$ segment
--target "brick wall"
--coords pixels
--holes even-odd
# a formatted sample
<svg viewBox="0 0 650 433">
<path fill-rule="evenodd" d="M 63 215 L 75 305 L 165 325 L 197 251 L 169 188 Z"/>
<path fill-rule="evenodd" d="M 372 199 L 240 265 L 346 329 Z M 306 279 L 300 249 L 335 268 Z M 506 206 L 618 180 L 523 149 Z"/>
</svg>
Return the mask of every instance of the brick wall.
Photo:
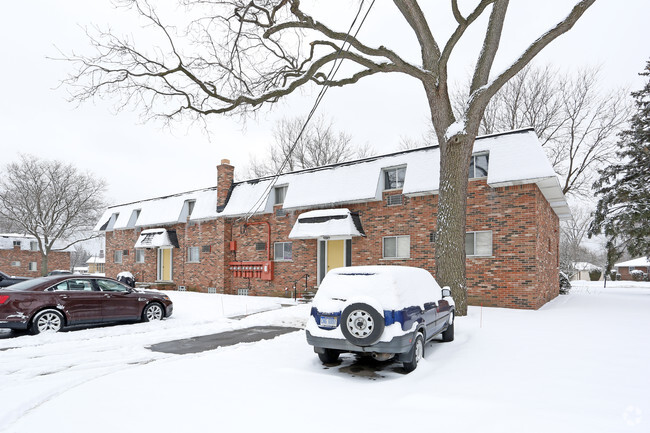
<svg viewBox="0 0 650 433">
<path fill-rule="evenodd" d="M 492 231 L 492 255 L 488 257 L 467 257 L 468 300 L 469 304 L 518 308 L 538 308 L 559 293 L 558 268 L 559 220 L 535 184 L 497 188 L 490 188 L 484 179 L 470 181 L 468 190 L 467 231 Z M 304 289 L 306 273 L 308 289 L 317 285 L 317 240 L 290 240 L 288 236 L 301 211 L 294 211 L 278 217 L 276 213 L 252 217 L 249 223 L 269 221 L 271 229 L 270 251 L 273 258 L 273 243 L 278 242 L 292 242 L 292 260 L 274 262 L 274 277 L 272 281 L 234 277 L 227 266 L 230 261 L 260 261 L 266 259 L 266 251 L 257 251 L 254 244 L 268 241 L 267 229 L 265 224 L 243 226 L 243 222 L 235 219 L 223 219 L 187 224 L 175 224 L 164 228 L 176 229 L 180 247 L 173 250 L 173 286 L 184 285 L 190 290 L 207 291 L 207 287 L 216 287 L 219 292 L 235 294 L 241 289 L 248 289 L 249 295 L 291 296 L 294 282 L 300 291 Z M 435 275 L 435 243 L 431 242 L 430 234 L 435 231 L 437 195 L 405 197 L 402 205 L 388 206 L 386 196 L 401 193 L 397 191 L 383 192 L 383 201 L 346 205 L 352 212 L 358 211 L 367 237 L 353 237 L 351 244 L 351 265 L 393 264 L 425 268 Z M 130 270 L 138 281 L 154 282 L 156 275 L 156 250 L 146 250 L 145 264 L 135 264 L 134 246 L 140 230 L 120 230 L 106 233 L 106 274 L 114 278 L 120 270 Z M 410 235 L 410 259 L 382 259 L 382 237 Z M 210 246 L 210 253 L 200 252 L 200 263 L 187 263 L 187 246 Z M 113 263 L 114 249 L 130 250 L 120 265 Z M 237 243 L 236 251 L 231 253 L 229 246 L 231 239 Z"/>
<path fill-rule="evenodd" d="M 0 249 L 0 269 L 4 272 L 10 275 L 16 276 L 37 277 L 42 275 L 42 259 L 40 251 L 22 250 L 17 246 L 12 249 Z M 50 252 L 48 259 L 48 270 L 62 269 L 67 270 L 71 269 L 70 252 Z M 29 270 L 29 262 L 37 262 L 37 269 L 33 271 Z M 20 262 L 20 266 L 11 266 L 11 262 Z"/>
</svg>

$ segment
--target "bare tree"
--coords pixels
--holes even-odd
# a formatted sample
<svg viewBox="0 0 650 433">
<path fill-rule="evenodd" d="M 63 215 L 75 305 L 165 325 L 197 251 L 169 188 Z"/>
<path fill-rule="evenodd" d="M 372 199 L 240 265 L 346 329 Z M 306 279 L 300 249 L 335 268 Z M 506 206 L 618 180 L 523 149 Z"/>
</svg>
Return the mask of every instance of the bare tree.
<svg viewBox="0 0 650 433">
<path fill-rule="evenodd" d="M 577 206 L 573 208 L 571 219 L 561 222 L 560 229 L 560 269 L 571 277 L 574 273 L 574 263 L 580 261 L 585 261 L 590 254 L 587 249 L 583 246 L 583 242 L 586 238 L 588 230 L 593 219 L 592 213 L 583 207 Z"/>
<path fill-rule="evenodd" d="M 550 66 L 540 67 L 529 65 L 501 88 L 487 106 L 479 130 L 482 135 L 528 127 L 534 127 L 556 172 L 562 177 L 563 194 L 584 195 L 589 194 L 597 169 L 609 164 L 615 156 L 614 149 L 618 132 L 629 117 L 631 106 L 624 89 L 602 93 L 597 68 L 582 69 L 575 74 L 562 74 L 557 68 Z M 462 111 L 465 104 L 466 92 L 460 91 L 454 95 L 455 111 Z"/>
<path fill-rule="evenodd" d="M 356 36 L 369 11 L 365 1 L 360 2 L 357 17 L 348 31 L 336 30 L 303 11 L 300 0 L 228 0 L 211 2 L 202 0 L 183 0 L 188 16 L 195 17 L 184 31 L 164 23 L 148 3 L 131 0 L 126 2 L 159 33 L 161 44 L 149 48 L 136 46 L 130 38 L 121 38 L 107 31 L 89 36 L 96 51 L 93 56 L 73 55 L 67 58 L 78 65 L 78 69 L 68 80 L 75 100 L 80 101 L 109 94 L 122 96 L 121 106 L 137 105 L 146 116 L 161 116 L 165 119 L 196 117 L 213 114 L 243 114 L 274 103 L 310 83 L 321 86 L 344 87 L 378 74 L 397 73 L 421 83 L 430 109 L 431 120 L 441 150 L 439 203 L 437 215 L 436 277 L 440 283 L 451 287 L 459 315 L 466 314 L 465 234 L 468 173 L 473 146 L 485 108 L 493 96 L 551 42 L 570 30 L 595 0 L 580 0 L 561 21 L 533 41 L 512 64 L 497 74 L 492 73 L 493 63 L 499 48 L 509 0 L 479 0 L 469 13 L 462 13 L 456 0 L 451 0 L 452 18 L 456 28 L 443 46 L 438 43 L 417 0 L 394 0 L 396 18 L 401 17 L 413 32 L 421 51 L 421 60 L 412 63 L 384 45 L 370 46 Z M 470 102 L 460 115 L 454 114 L 449 94 L 448 64 L 452 54 L 466 31 L 482 14 L 490 14 L 468 93 Z M 350 66 L 342 69 L 340 78 L 333 75 L 338 61 L 346 62 Z"/>
<path fill-rule="evenodd" d="M 45 276 L 48 271 L 48 254 L 53 251 L 63 250 L 80 242 L 98 236 L 90 232 L 103 211 L 105 206 L 103 197 L 105 182 L 88 173 L 81 173 L 71 165 L 58 161 L 41 160 L 34 156 L 22 155 L 20 161 L 6 164 L 0 184 L 0 216 L 23 232 L 36 237 L 42 260 L 41 272 Z M 61 246 L 55 249 L 55 243 Z"/>
<path fill-rule="evenodd" d="M 71 252 L 71 266 L 72 268 L 85 266 L 88 259 L 90 259 L 92 255 L 90 253 L 83 245 L 76 244 Z"/>
<path fill-rule="evenodd" d="M 326 120 L 324 116 L 319 116 L 308 123 L 304 131 L 305 119 L 298 117 L 290 119 L 282 119 L 275 127 L 273 133 L 274 143 L 269 146 L 268 155 L 261 159 L 251 158 L 251 165 L 248 172 L 251 177 L 261 177 L 332 164 L 372 156 L 373 152 L 370 146 L 355 147 L 351 143 L 352 139 L 348 134 L 335 130 L 331 120 Z"/>
</svg>

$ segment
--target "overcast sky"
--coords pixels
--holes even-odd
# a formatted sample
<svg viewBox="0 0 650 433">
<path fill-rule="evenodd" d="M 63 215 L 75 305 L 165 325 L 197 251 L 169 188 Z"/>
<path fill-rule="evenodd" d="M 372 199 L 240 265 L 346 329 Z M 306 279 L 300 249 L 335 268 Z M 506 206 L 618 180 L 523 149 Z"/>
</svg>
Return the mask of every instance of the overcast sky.
<svg viewBox="0 0 650 433">
<path fill-rule="evenodd" d="M 0 101 L 1 163 L 18 159 L 20 152 L 71 162 L 80 168 L 89 170 L 108 181 L 107 199 L 112 205 L 216 185 L 216 164 L 227 157 L 241 174 L 248 163 L 249 155 L 262 153 L 272 138 L 271 133 L 274 123 L 283 117 L 306 114 L 316 94 L 311 88 L 285 100 L 271 111 L 265 110 L 243 124 L 239 118 L 213 117 L 208 119 L 209 138 L 198 126 L 177 125 L 171 131 L 156 123 L 142 124 L 134 111 L 115 114 L 113 100 L 85 104 L 80 107 L 66 101 L 66 90 L 56 86 L 71 70 L 71 64 L 46 59 L 59 56 L 57 50 L 82 52 L 88 48 L 82 27 L 92 24 L 128 27 L 129 17 L 112 9 L 110 0 L 34 0 L 4 2 L 0 22 L 3 64 L 0 72 L 3 93 Z M 538 64 L 553 63 L 568 73 L 581 67 L 598 66 L 602 68 L 602 84 L 605 90 L 624 86 L 636 90 L 644 82 L 637 76 L 649 57 L 650 25 L 650 2 L 646 0 L 598 0 L 572 30 L 551 44 L 537 60 Z M 330 90 L 318 112 L 332 117 L 337 127 L 351 134 L 355 144 L 370 144 L 378 154 L 396 150 L 401 137 L 419 138 L 427 127 L 428 111 L 421 86 L 412 79 L 398 75 L 367 78 L 356 86 Z M 499 71 L 512 62 L 529 43 L 565 16 L 574 2 L 569 0 L 544 1 L 512 0 L 497 61 L 494 70 Z M 384 44 L 415 62 L 419 51 L 413 36 L 390 0 L 378 0 L 358 37 L 372 45 Z M 478 52 L 481 28 L 469 36 L 452 59 L 451 73 L 461 82 L 465 79 Z M 324 21 L 346 32 L 358 2 L 326 1 L 319 4 Z M 432 28 L 441 45 L 450 31 L 449 19 L 432 19 Z M 475 1 L 468 1 L 463 10 L 468 10 Z M 448 2 L 430 2 L 428 6 Z"/>
</svg>

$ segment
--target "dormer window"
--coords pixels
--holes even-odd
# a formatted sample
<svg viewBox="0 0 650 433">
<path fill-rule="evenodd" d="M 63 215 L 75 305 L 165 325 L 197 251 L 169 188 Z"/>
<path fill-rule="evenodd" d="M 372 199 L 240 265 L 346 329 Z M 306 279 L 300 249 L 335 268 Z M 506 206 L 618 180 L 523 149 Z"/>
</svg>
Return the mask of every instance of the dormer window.
<svg viewBox="0 0 650 433">
<path fill-rule="evenodd" d="M 274 190 L 274 205 L 279 205 L 283 204 L 285 199 L 288 187 L 288 186 L 284 186 L 275 187 Z"/>
<path fill-rule="evenodd" d="M 106 228 L 106 231 L 111 231 L 113 228 L 119 216 L 119 213 L 113 213 L 111 216 Z"/>
<path fill-rule="evenodd" d="M 133 210 L 128 223 L 127 227 L 131 228 L 135 227 L 137 220 L 139 217 L 141 210 L 139 209 L 135 210 Z"/>
<path fill-rule="evenodd" d="M 403 188 L 404 181 L 405 177 L 406 167 L 398 167 L 396 168 L 384 169 L 383 173 L 384 177 L 384 190 L 401 189 Z"/>
<path fill-rule="evenodd" d="M 179 222 L 184 222 L 189 218 L 190 218 L 193 212 L 195 206 L 196 200 L 185 200 L 179 219 Z"/>
<path fill-rule="evenodd" d="M 482 178 L 487 177 L 488 173 L 489 153 L 484 153 L 482 154 L 472 155 L 469 172 L 469 178 Z"/>
</svg>

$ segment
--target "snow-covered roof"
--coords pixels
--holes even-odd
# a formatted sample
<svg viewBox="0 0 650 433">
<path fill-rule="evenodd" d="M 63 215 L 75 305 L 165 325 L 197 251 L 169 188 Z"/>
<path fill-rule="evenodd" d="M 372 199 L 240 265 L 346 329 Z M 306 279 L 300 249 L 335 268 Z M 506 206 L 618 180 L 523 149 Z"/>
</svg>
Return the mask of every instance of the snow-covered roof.
<svg viewBox="0 0 650 433">
<path fill-rule="evenodd" d="M 20 250 L 34 250 L 30 244 L 32 242 L 37 242 L 37 238 L 31 235 L 15 233 L 0 233 L 0 249 L 13 249 L 13 245 L 14 241 L 20 242 Z M 70 247 L 65 249 L 61 249 L 66 245 L 62 242 L 58 240 L 53 243 L 53 249 L 56 251 L 64 251 L 68 252 L 73 249 Z M 38 250 L 38 246 L 36 246 L 36 250 Z"/>
<path fill-rule="evenodd" d="M 406 167 L 402 194 L 409 196 L 436 194 L 439 188 L 440 151 L 438 146 L 431 146 L 280 175 L 276 179 L 270 177 L 234 183 L 224 209 L 217 209 L 218 193 L 216 187 L 110 207 L 104 214 L 94 230 L 107 230 L 156 226 L 186 221 L 186 205 L 187 201 L 194 201 L 194 209 L 189 218 L 193 221 L 273 212 L 274 201 L 273 188 L 287 186 L 282 207 L 289 210 L 330 207 L 354 203 L 382 200 L 383 187 L 382 171 L 389 168 Z M 533 129 L 526 129 L 476 138 L 473 153 L 489 153 L 488 186 L 499 187 L 535 183 L 561 220 L 570 218 L 570 211 L 556 175 Z"/>
<path fill-rule="evenodd" d="M 174 239 L 176 235 L 164 229 L 159 228 L 157 229 L 150 229 L 142 231 L 134 247 L 135 248 L 145 248 L 168 247 L 178 246 Z"/>
<path fill-rule="evenodd" d="M 634 267 L 638 266 L 641 267 L 650 266 L 650 259 L 649 261 L 647 257 L 638 257 L 640 258 L 633 259 L 628 261 L 617 263 L 613 266 L 618 267 Z"/>
<path fill-rule="evenodd" d="M 292 229 L 289 235 L 289 239 L 316 239 L 326 237 L 331 239 L 364 236 L 360 221 L 357 214 L 353 215 L 347 208 L 340 209 L 332 209 L 309 211 L 301 214 Z"/>
<path fill-rule="evenodd" d="M 588 262 L 573 262 L 573 267 L 575 270 L 582 271 L 600 270 L 601 268 L 600 267 Z"/>
<path fill-rule="evenodd" d="M 103 257 L 93 256 L 86 261 L 87 264 L 100 264 L 105 263 L 105 258 Z"/>
</svg>

